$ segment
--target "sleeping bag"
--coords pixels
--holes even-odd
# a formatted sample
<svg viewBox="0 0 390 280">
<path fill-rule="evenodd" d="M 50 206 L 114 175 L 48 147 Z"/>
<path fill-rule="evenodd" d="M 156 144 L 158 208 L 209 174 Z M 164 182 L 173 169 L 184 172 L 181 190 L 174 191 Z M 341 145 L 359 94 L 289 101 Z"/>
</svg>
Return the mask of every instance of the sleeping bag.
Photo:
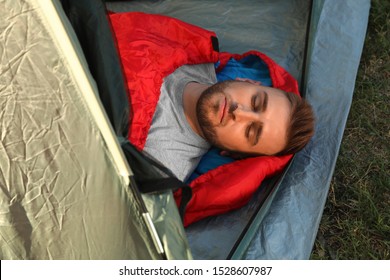
<svg viewBox="0 0 390 280">
<path fill-rule="evenodd" d="M 163 79 L 184 64 L 216 63 L 216 71 L 223 74 L 234 63 L 237 71 L 229 72 L 228 78 L 240 77 L 248 71 L 248 67 L 255 70 L 262 65 L 266 67 L 270 82 L 275 88 L 299 94 L 297 81 L 285 70 L 264 54 L 257 51 L 249 51 L 243 54 L 219 53 L 215 33 L 167 16 L 155 15 L 136 12 L 129 13 L 110 13 L 110 18 L 128 89 L 129 105 L 131 109 L 128 138 L 141 152 L 144 146 L 158 100 Z M 285 156 L 262 156 L 233 161 L 220 165 L 220 159 L 214 166 L 199 174 L 189 182 L 193 195 L 187 206 L 183 222 L 185 226 L 209 216 L 221 214 L 240 207 L 246 204 L 265 178 L 273 176 L 282 171 L 293 155 Z M 181 200 L 181 189 L 175 192 L 175 201 L 179 204 Z M 205 154 L 206 163 L 210 155 Z"/>
</svg>

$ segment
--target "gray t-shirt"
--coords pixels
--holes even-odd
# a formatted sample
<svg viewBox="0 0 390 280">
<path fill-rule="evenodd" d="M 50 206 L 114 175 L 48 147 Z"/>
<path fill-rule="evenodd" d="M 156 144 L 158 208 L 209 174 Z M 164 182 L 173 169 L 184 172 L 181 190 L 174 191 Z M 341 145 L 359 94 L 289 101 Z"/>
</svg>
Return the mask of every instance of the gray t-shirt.
<svg viewBox="0 0 390 280">
<path fill-rule="evenodd" d="M 185 65 L 179 68 L 173 73 L 164 79 L 158 104 L 153 118 L 151 127 L 149 131 L 144 149 L 145 152 L 171 170 L 174 175 L 182 181 L 186 181 L 198 164 L 202 156 L 207 152 L 210 147 L 209 143 L 193 131 L 188 122 L 184 114 L 183 99 L 182 99 L 185 86 L 190 82 L 195 82 L 213 85 L 216 81 L 216 76 L 213 64 Z"/>
</svg>

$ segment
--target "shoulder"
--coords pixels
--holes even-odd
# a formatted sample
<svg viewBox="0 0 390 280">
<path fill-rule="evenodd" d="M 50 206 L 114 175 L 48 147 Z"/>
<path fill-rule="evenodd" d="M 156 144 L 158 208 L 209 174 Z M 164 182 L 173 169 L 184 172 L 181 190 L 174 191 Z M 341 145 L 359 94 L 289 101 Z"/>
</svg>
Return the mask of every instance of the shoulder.
<svg viewBox="0 0 390 280">
<path fill-rule="evenodd" d="M 202 64 L 194 64 L 190 65 L 188 64 L 180 67 L 174 72 L 172 76 L 175 77 L 179 76 L 189 78 L 189 80 L 197 82 L 206 83 L 214 83 L 217 81 L 216 77 L 215 68 L 213 63 L 206 63 Z"/>
</svg>

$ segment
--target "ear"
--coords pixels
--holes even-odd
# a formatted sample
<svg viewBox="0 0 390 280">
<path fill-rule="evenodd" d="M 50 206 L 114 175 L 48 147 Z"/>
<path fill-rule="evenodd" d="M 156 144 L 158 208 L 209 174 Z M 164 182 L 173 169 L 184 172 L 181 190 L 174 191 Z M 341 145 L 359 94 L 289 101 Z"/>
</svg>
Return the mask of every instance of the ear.
<svg viewBox="0 0 390 280">
<path fill-rule="evenodd" d="M 234 80 L 246 82 L 257 85 L 261 85 L 261 82 L 260 81 L 256 81 L 251 79 L 245 78 L 240 78 L 238 77 Z"/>
</svg>

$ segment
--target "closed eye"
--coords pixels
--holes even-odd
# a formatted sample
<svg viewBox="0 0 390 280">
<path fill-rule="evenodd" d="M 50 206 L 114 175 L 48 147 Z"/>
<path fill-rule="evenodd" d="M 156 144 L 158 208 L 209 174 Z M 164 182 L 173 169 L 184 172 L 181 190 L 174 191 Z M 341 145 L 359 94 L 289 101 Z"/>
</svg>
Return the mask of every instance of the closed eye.
<svg viewBox="0 0 390 280">
<path fill-rule="evenodd" d="M 262 132 L 262 127 L 263 127 L 261 123 L 253 122 L 247 126 L 245 133 L 245 135 L 249 143 L 253 146 L 257 145 Z"/>
<path fill-rule="evenodd" d="M 251 124 L 246 127 L 245 136 L 249 141 L 250 136 L 253 131 L 253 123 L 254 125 L 253 121 Z"/>
<path fill-rule="evenodd" d="M 258 93 L 252 96 L 252 98 L 251 103 L 253 111 L 258 111 L 260 107 L 261 99 L 260 94 Z"/>
<path fill-rule="evenodd" d="M 267 108 L 268 102 L 268 96 L 267 92 L 261 92 L 263 93 L 258 92 L 258 93 L 252 96 L 251 103 L 253 111 L 258 112 L 265 112 Z M 263 95 L 263 99 L 262 97 Z"/>
</svg>

